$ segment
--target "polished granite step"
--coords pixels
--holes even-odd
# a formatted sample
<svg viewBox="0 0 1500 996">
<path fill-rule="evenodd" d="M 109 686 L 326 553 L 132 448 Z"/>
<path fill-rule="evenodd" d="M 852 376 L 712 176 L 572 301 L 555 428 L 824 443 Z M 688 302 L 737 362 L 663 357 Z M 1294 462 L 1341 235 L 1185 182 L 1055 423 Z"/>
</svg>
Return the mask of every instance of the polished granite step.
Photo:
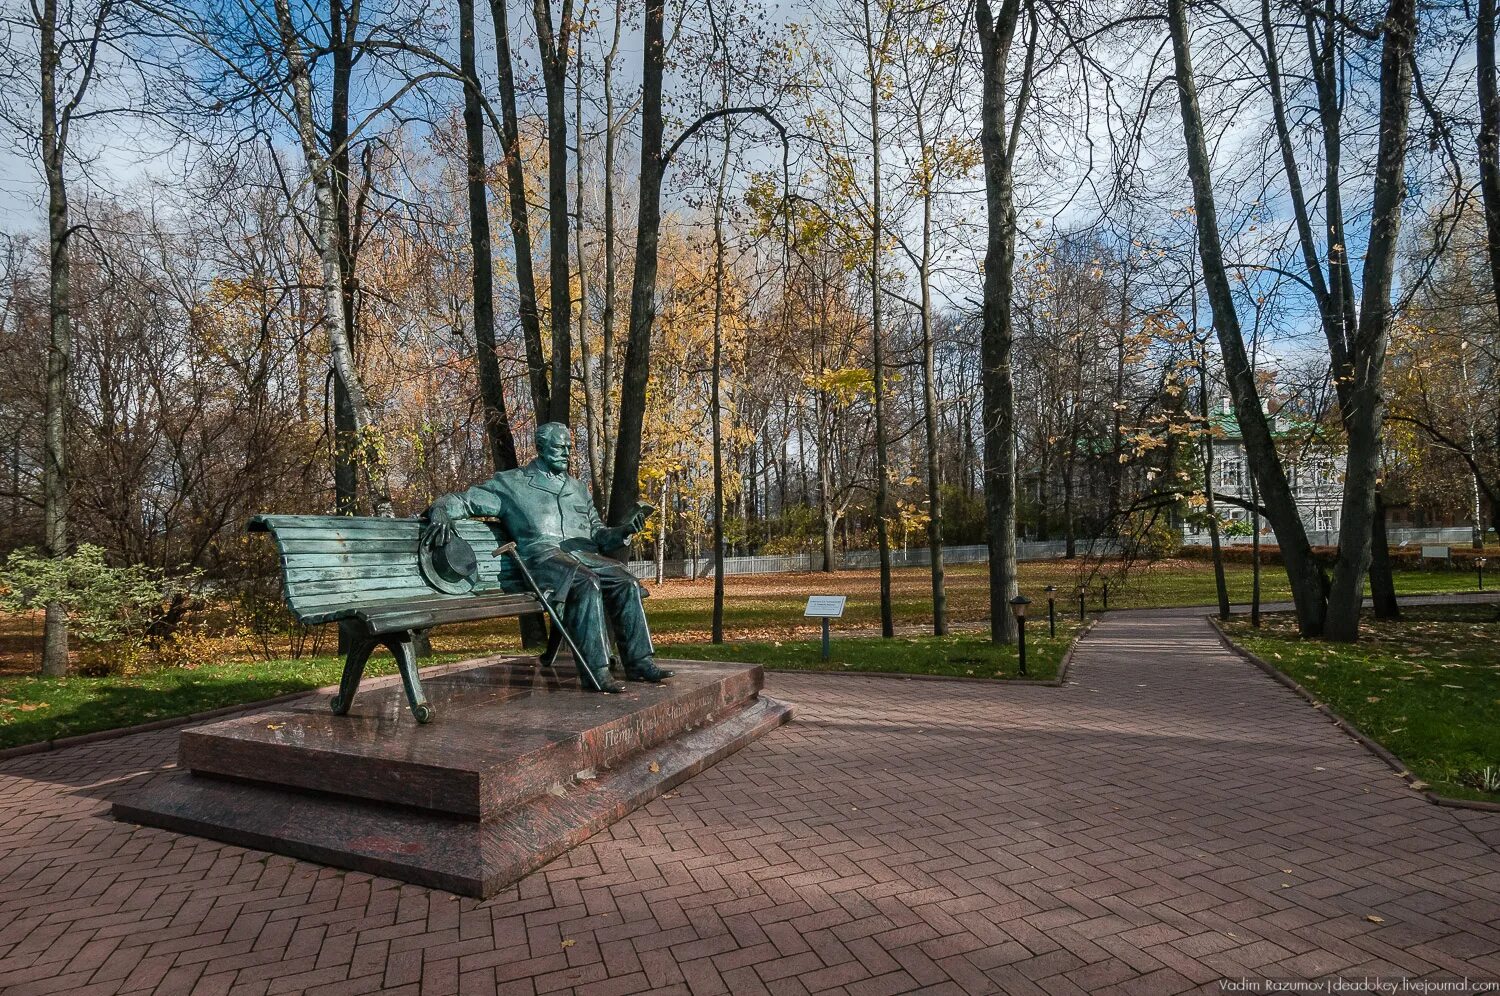
<svg viewBox="0 0 1500 996">
<path fill-rule="evenodd" d="M 398 685 L 362 692 L 349 716 L 334 716 L 315 700 L 182 731 L 179 768 L 156 777 L 112 807 L 116 818 L 485 898 L 791 718 L 791 707 L 759 694 L 764 677 L 759 666 L 672 661 L 677 677 L 662 685 L 630 684 L 625 695 L 611 696 L 580 690 L 574 677 L 506 660 L 448 671 L 423 682 L 439 711 L 436 723 L 414 723 Z"/>
<path fill-rule="evenodd" d="M 626 694 L 607 695 L 581 690 L 572 667 L 551 672 L 510 661 L 447 673 L 423 682 L 438 719 L 422 725 L 412 719 L 399 684 L 360 693 L 347 716 L 336 716 L 319 700 L 186 730 L 180 736 L 179 765 L 196 773 L 344 795 L 482 819 L 493 817 L 587 771 L 611 767 L 626 757 L 706 723 L 755 699 L 762 685 L 761 668 L 742 665 L 702 664 L 684 666 L 676 677 L 663 684 L 628 683 Z"/>
</svg>

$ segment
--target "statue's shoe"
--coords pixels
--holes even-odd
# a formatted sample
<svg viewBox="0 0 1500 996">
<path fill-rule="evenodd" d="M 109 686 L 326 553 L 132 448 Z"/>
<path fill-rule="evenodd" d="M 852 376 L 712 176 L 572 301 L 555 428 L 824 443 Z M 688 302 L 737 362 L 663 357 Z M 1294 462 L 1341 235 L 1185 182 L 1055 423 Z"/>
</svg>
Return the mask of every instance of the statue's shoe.
<svg viewBox="0 0 1500 996">
<path fill-rule="evenodd" d="M 658 667 L 652 659 L 648 658 L 642 661 L 636 662 L 625 669 L 628 680 L 659 683 L 674 676 L 675 671 Z"/>
<path fill-rule="evenodd" d="M 618 694 L 626 691 L 626 686 L 613 678 L 609 671 L 607 669 L 594 672 L 600 691 L 612 694 Z M 591 691 L 593 687 L 588 681 L 580 675 L 584 688 Z"/>
</svg>

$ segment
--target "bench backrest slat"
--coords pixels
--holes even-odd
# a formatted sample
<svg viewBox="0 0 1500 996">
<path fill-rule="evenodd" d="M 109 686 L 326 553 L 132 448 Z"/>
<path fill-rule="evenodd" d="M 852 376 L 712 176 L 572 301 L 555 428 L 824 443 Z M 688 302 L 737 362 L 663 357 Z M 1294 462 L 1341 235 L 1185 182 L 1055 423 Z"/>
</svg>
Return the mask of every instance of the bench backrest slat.
<svg viewBox="0 0 1500 996">
<path fill-rule="evenodd" d="M 464 599 L 468 595 L 444 595 L 429 586 L 419 571 L 418 555 L 421 524 L 418 519 L 374 518 L 312 515 L 270 515 L 253 518 L 247 527 L 252 531 L 272 533 L 280 553 L 287 606 L 303 623 L 316 624 L 351 617 L 366 607 L 403 599 Z M 508 590 L 520 590 L 511 564 L 492 555 L 504 538 L 497 525 L 475 520 L 458 522 L 456 531 L 474 547 L 481 584 L 500 584 Z"/>
</svg>

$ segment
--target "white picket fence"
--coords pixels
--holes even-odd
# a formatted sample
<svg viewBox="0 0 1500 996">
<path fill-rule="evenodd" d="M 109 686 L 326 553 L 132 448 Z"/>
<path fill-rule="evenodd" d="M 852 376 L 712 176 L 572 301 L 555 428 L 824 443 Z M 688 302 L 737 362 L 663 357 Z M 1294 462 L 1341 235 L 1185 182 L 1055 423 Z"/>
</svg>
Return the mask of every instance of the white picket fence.
<svg viewBox="0 0 1500 996">
<path fill-rule="evenodd" d="M 820 551 L 791 555 L 732 557 L 725 559 L 725 576 L 809 572 L 822 571 L 823 557 Z M 1468 526 L 1423 528 L 1393 528 L 1388 531 L 1389 543 L 1395 547 L 1425 545 L 1468 545 L 1472 535 Z M 711 578 L 715 572 L 712 557 L 666 560 L 663 566 L 663 578 Z M 1018 541 L 1018 560 L 1038 560 L 1061 559 L 1066 555 L 1066 541 Z M 988 562 L 988 547 L 980 544 L 944 547 L 944 563 L 950 565 Z M 838 553 L 835 558 L 838 569 L 873 569 L 879 566 L 878 550 L 857 550 Z M 922 546 L 891 550 L 891 563 L 894 568 L 929 566 L 929 550 Z M 1120 547 L 1116 541 L 1091 541 L 1080 538 L 1075 547 L 1078 556 L 1118 553 Z M 656 562 L 652 560 L 634 560 L 627 565 L 636 578 L 651 579 L 656 578 Z M 1313 545 L 1337 545 L 1338 531 L 1309 531 L 1308 538 Z M 1249 537 L 1226 538 L 1226 545 L 1249 545 Z M 1188 543 L 1200 542 L 1199 537 L 1184 537 Z M 1207 545 L 1207 533 L 1201 537 L 1201 543 Z"/>
<path fill-rule="evenodd" d="M 1423 545 L 1442 545 L 1465 546 L 1472 542 L 1472 530 L 1468 525 L 1455 527 L 1389 528 L 1386 534 L 1391 547 L 1403 547 Z M 1309 542 L 1315 546 L 1337 546 L 1340 532 L 1335 530 L 1309 530 L 1307 534 Z M 1190 545 L 1203 546 L 1210 545 L 1207 531 L 1196 534 L 1184 534 L 1184 542 Z M 1247 546 L 1253 542 L 1249 536 L 1221 537 L 1224 545 Z M 1275 544 L 1274 537 L 1267 532 L 1262 535 L 1263 542 Z"/>
</svg>

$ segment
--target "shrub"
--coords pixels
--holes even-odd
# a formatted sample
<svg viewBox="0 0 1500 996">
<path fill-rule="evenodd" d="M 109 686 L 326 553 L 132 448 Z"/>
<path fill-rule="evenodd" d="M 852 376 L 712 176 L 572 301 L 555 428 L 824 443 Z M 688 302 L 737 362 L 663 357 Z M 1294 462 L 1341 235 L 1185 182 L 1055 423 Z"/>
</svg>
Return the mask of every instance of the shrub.
<svg viewBox="0 0 1500 996">
<path fill-rule="evenodd" d="M 139 564 L 116 566 L 109 564 L 102 547 L 82 543 L 71 555 L 52 559 L 31 548 L 14 550 L 0 568 L 0 610 L 15 612 L 39 609 L 49 604 L 61 604 L 68 615 L 70 634 L 98 651 L 109 646 L 110 653 L 85 662 L 81 668 L 89 673 L 111 673 L 135 668 L 165 644 L 172 642 L 192 602 L 190 588 L 198 573 L 181 578 L 168 578 L 163 572 Z"/>
<path fill-rule="evenodd" d="M 1166 516 L 1153 512 L 1135 512 L 1126 521 L 1122 539 L 1127 549 L 1133 551 L 1135 558 L 1151 561 L 1159 560 L 1174 556 L 1182 547 L 1182 530 L 1170 522 Z"/>
<path fill-rule="evenodd" d="M 265 660 L 273 660 L 285 657 L 299 659 L 305 655 L 316 656 L 321 650 L 326 627 L 310 627 L 299 622 L 287 608 L 281 594 L 281 584 L 278 576 L 252 578 L 239 588 L 233 607 L 233 619 L 240 632 L 253 638 Z"/>
</svg>

